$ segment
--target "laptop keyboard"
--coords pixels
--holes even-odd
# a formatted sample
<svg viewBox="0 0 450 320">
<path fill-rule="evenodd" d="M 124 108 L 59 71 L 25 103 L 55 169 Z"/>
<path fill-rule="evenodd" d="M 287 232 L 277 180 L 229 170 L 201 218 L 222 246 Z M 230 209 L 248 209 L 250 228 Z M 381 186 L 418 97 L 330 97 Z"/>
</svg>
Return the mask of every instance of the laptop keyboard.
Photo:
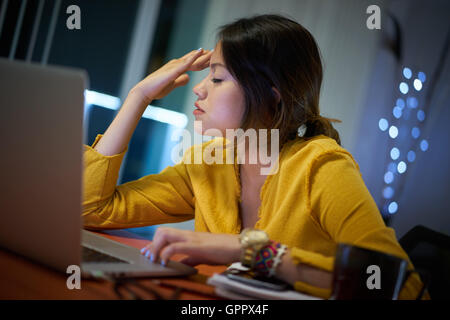
<svg viewBox="0 0 450 320">
<path fill-rule="evenodd" d="M 82 246 L 82 261 L 85 262 L 109 263 L 130 263 L 126 261 L 98 251 L 93 249 L 88 248 L 84 246 Z"/>
</svg>

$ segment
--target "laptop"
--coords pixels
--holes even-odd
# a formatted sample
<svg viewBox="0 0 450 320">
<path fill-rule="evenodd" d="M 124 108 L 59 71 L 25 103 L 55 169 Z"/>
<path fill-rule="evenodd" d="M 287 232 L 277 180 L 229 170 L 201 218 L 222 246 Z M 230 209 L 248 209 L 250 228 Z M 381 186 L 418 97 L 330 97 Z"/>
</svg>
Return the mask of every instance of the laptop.
<svg viewBox="0 0 450 320">
<path fill-rule="evenodd" d="M 2 145 L 0 160 L 0 246 L 14 252 L 57 270 L 66 273 L 68 266 L 79 265 L 84 277 L 160 277 L 196 274 L 196 269 L 178 262 L 171 261 L 165 266 L 149 261 L 137 249 L 106 238 L 98 234 L 82 229 L 81 207 L 82 199 L 84 93 L 88 82 L 87 73 L 83 70 L 63 67 L 45 66 L 0 58 L 0 137 Z"/>
</svg>

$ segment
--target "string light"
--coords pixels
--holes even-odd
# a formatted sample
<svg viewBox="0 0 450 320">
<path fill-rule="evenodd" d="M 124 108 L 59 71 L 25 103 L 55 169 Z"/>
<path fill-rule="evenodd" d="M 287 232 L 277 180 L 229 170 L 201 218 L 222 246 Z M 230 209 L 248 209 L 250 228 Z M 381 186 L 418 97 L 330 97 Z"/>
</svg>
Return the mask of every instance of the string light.
<svg viewBox="0 0 450 320">
<path fill-rule="evenodd" d="M 393 108 L 393 113 L 394 117 L 398 119 L 401 118 L 402 114 L 402 109 L 399 107 L 397 106 Z"/>
<path fill-rule="evenodd" d="M 397 167 L 397 171 L 401 174 L 402 174 L 406 171 L 407 167 L 406 163 L 403 161 L 399 162 L 399 163 Z"/>
<path fill-rule="evenodd" d="M 391 147 L 389 151 L 389 163 L 383 177 L 384 183 L 382 191 L 382 195 L 385 202 L 383 206 L 383 214 L 394 214 L 398 212 L 399 207 L 398 202 L 393 200 L 394 196 L 398 197 L 402 189 L 401 180 L 397 178 L 406 173 L 409 164 L 413 163 L 416 159 L 416 153 L 415 149 L 405 145 L 405 149 L 402 150 L 405 140 L 410 140 L 424 152 L 429 149 L 429 144 L 427 140 L 422 138 L 418 141 L 414 141 L 422 136 L 421 125 L 426 119 L 426 115 L 424 107 L 419 105 L 418 97 L 414 96 L 417 92 L 421 92 L 426 79 L 426 74 L 421 71 L 416 74 L 408 67 L 403 67 L 402 72 L 403 77 L 399 84 L 400 97 L 396 98 L 395 105 L 392 109 L 392 114 L 391 119 L 387 118 L 380 118 L 378 122 L 379 129 L 383 132 L 387 132 L 391 139 L 395 139 L 399 138 L 400 130 L 407 133 L 410 129 L 410 135 L 400 135 L 400 141 L 395 141 L 396 146 Z M 409 122 L 411 126 L 405 125 Z"/>
<path fill-rule="evenodd" d="M 423 122 L 425 119 L 425 112 L 422 110 L 418 110 L 417 115 L 417 119 L 421 122 Z"/>
<path fill-rule="evenodd" d="M 409 91 L 409 87 L 407 83 L 403 82 L 401 82 L 399 86 L 399 89 L 402 94 L 407 94 Z"/>
<path fill-rule="evenodd" d="M 391 149 L 390 155 L 392 159 L 393 160 L 397 160 L 400 156 L 400 152 L 398 148 L 395 147 Z"/>
<path fill-rule="evenodd" d="M 397 202 L 394 201 L 390 203 L 388 207 L 388 211 L 391 215 L 392 214 L 396 213 L 398 209 L 398 205 Z"/>
<path fill-rule="evenodd" d="M 415 79 L 413 84 L 415 89 L 418 91 L 420 91 L 422 88 L 422 83 L 419 79 Z"/>
<path fill-rule="evenodd" d="M 416 97 L 408 97 L 407 100 L 407 105 L 408 107 L 413 109 L 417 108 L 418 104 L 418 101 Z"/>
<path fill-rule="evenodd" d="M 389 125 L 387 120 L 383 118 L 382 117 L 379 121 L 379 129 L 382 131 L 386 131 L 388 129 L 388 125 Z"/>
<path fill-rule="evenodd" d="M 384 176 L 384 180 L 386 184 L 391 184 L 394 180 L 394 176 L 392 172 L 391 171 L 387 171 L 389 172 L 386 172 Z"/>
<path fill-rule="evenodd" d="M 404 109 L 405 105 L 405 101 L 401 98 L 398 98 L 396 102 L 396 106 L 397 106 L 402 109 Z"/>
<path fill-rule="evenodd" d="M 392 187 L 388 186 L 389 187 L 384 188 L 383 193 L 383 197 L 386 199 L 391 199 L 394 195 L 394 189 Z"/>
<path fill-rule="evenodd" d="M 393 139 L 395 139 L 398 135 L 398 130 L 396 126 L 391 126 L 389 130 L 389 136 Z"/>
<path fill-rule="evenodd" d="M 414 151 L 410 150 L 407 155 L 407 158 L 410 163 L 414 162 L 416 157 L 416 155 Z"/>
<path fill-rule="evenodd" d="M 414 139 L 417 139 L 420 135 L 420 129 L 417 127 L 413 127 L 411 131 L 411 134 Z"/>
<path fill-rule="evenodd" d="M 403 74 L 406 79 L 410 79 L 412 76 L 412 72 L 410 68 L 405 67 L 403 70 Z"/>
<path fill-rule="evenodd" d="M 422 140 L 420 144 L 420 147 L 423 152 L 427 151 L 429 146 L 428 142 L 426 141 L 428 140 Z"/>
<path fill-rule="evenodd" d="M 426 80 L 426 76 L 424 72 L 419 72 L 418 74 L 418 78 L 423 84 Z"/>
</svg>

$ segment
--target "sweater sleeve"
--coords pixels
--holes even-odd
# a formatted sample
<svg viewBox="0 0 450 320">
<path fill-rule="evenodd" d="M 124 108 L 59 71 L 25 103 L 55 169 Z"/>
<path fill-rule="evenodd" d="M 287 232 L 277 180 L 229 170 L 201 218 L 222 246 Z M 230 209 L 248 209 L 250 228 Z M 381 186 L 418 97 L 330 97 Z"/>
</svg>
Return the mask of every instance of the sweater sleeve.
<svg viewBox="0 0 450 320">
<path fill-rule="evenodd" d="M 409 261 L 409 269 L 414 268 L 408 257 L 396 239 L 394 230 L 386 226 L 373 199 L 363 181 L 357 164 L 347 152 L 332 151 L 319 155 L 312 163 L 307 184 L 310 212 L 312 218 L 316 223 L 336 244 L 345 243 L 383 252 L 405 259 Z M 334 267 L 334 256 L 327 257 L 315 252 L 308 252 L 294 247 L 292 253 L 294 260 L 298 263 L 304 263 L 327 271 L 332 272 Z M 417 274 L 413 274 L 405 284 L 399 295 L 399 299 L 415 299 L 423 285 Z M 299 290 L 303 290 L 322 297 L 327 297 L 331 296 L 331 290 L 316 288 L 300 282 L 295 285 Z M 424 297 L 429 297 L 427 293 Z"/>
<path fill-rule="evenodd" d="M 194 197 L 189 176 L 183 161 L 173 166 L 169 166 L 159 173 L 145 176 L 140 179 L 116 186 L 120 167 L 124 156 L 127 150 L 119 154 L 111 156 L 105 156 L 97 152 L 94 148 L 103 135 L 98 135 L 93 145 L 84 147 L 84 189 L 83 210 L 82 214 L 84 227 L 88 229 L 114 229 L 139 227 L 158 224 L 180 222 L 194 218 Z"/>
</svg>

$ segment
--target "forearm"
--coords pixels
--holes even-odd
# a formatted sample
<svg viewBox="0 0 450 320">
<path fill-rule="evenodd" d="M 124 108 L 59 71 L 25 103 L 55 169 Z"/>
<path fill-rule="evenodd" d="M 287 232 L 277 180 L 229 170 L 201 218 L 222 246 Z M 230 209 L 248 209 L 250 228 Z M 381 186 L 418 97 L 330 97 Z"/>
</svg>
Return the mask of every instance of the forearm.
<svg viewBox="0 0 450 320">
<path fill-rule="evenodd" d="M 294 263 L 289 249 L 287 252 L 283 255 L 281 263 L 278 266 L 276 272 L 276 277 L 292 285 L 294 285 L 295 282 L 300 281 L 316 287 L 327 289 L 332 289 L 332 273 L 310 266 L 303 264 L 298 265 Z"/>
<path fill-rule="evenodd" d="M 101 139 L 97 144 L 94 149 L 98 152 L 106 156 L 111 156 L 123 152 L 127 146 L 139 121 L 149 102 L 144 99 L 141 93 L 133 89 L 129 93 L 124 103 L 115 118 L 106 131 Z"/>
<path fill-rule="evenodd" d="M 304 264 L 296 264 L 292 257 L 290 248 L 282 257 L 281 263 L 276 267 L 275 277 L 280 279 L 292 285 L 299 281 L 318 288 L 327 289 L 332 289 L 332 273 L 328 271 Z M 240 261 L 242 254 L 242 248 L 236 235 L 236 241 L 234 241 L 234 251 L 233 262 Z"/>
</svg>

